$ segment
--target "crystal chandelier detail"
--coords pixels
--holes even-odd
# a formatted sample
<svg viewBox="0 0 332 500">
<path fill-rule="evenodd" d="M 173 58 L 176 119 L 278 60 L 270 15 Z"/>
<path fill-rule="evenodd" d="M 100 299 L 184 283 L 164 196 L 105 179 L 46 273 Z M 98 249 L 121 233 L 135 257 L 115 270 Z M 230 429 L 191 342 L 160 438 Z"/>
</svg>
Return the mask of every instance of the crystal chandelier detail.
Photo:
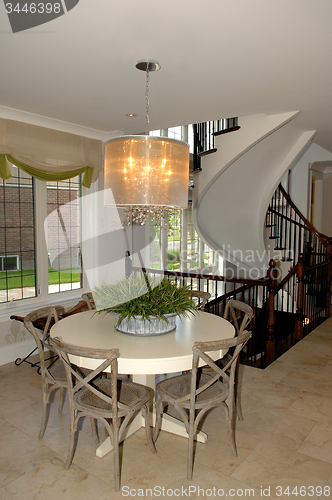
<svg viewBox="0 0 332 500">
<path fill-rule="evenodd" d="M 172 236 L 174 232 L 174 228 L 171 222 L 172 216 L 178 216 L 179 212 L 179 209 L 174 209 L 166 207 L 148 206 L 145 207 L 141 206 L 132 206 L 125 209 L 124 213 L 121 219 L 122 226 L 129 226 L 135 223 L 137 224 L 144 225 L 149 217 L 151 220 L 155 228 L 164 232 L 169 236 Z"/>
</svg>

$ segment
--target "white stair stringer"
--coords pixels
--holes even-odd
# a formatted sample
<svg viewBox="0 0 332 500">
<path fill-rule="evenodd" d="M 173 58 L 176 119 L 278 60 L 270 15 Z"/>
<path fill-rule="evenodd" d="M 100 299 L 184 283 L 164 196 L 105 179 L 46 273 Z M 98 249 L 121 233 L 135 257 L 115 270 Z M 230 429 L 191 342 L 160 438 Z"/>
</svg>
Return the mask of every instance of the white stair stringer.
<svg viewBox="0 0 332 500">
<path fill-rule="evenodd" d="M 208 245 L 237 267 L 238 276 L 257 278 L 265 276 L 269 261 L 274 250 L 266 249 L 264 242 L 264 227 L 266 211 L 273 193 L 286 172 L 315 135 L 315 131 L 302 131 L 291 125 L 290 121 L 300 113 L 292 112 L 275 115 L 257 115 L 239 118 L 241 129 L 236 132 L 215 137 L 217 152 L 202 158 L 202 171 L 194 175 L 194 198 L 193 213 L 195 228 Z"/>
</svg>

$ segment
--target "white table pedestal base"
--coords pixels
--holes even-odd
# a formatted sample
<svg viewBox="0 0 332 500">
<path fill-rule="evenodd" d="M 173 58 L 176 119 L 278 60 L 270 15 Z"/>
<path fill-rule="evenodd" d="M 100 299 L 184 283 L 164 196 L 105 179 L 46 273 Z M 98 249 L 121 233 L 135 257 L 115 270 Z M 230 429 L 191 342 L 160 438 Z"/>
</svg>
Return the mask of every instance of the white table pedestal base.
<svg viewBox="0 0 332 500">
<path fill-rule="evenodd" d="M 161 430 L 175 434 L 184 437 L 188 438 L 188 435 L 185 429 L 183 422 L 167 414 L 163 414 Z M 123 438 L 125 439 L 134 433 L 139 429 L 144 426 L 144 419 L 139 413 L 127 427 Z M 113 449 L 110 437 L 109 437 L 96 449 L 96 456 L 101 458 Z M 203 432 L 200 431 L 195 438 L 198 442 L 205 443 L 207 439 L 207 435 Z M 153 411 L 152 415 L 153 425 L 155 421 L 155 414 Z"/>
</svg>

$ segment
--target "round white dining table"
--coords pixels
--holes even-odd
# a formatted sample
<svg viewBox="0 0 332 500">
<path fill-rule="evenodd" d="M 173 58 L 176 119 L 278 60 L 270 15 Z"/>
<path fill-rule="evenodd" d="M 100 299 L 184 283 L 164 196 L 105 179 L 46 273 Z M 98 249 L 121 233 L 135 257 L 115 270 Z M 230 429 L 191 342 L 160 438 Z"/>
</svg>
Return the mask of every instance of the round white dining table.
<svg viewBox="0 0 332 500">
<path fill-rule="evenodd" d="M 221 317 L 200 311 L 188 317 L 178 317 L 176 321 L 176 329 L 172 332 L 162 335 L 144 337 L 124 334 L 115 330 L 115 315 L 111 314 L 100 315 L 93 311 L 87 311 L 64 318 L 54 325 L 51 330 L 51 337 L 57 336 L 67 343 L 84 347 L 107 349 L 118 348 L 120 355 L 118 362 L 118 370 L 119 374 L 148 375 L 177 372 L 191 369 L 192 363 L 192 346 L 197 341 L 214 341 L 233 337 L 235 333 L 233 325 Z M 97 367 L 95 361 L 76 357 L 75 364 L 89 368 Z M 216 353 L 215 359 L 222 357 L 223 353 Z"/>
<path fill-rule="evenodd" d="M 176 321 L 176 329 L 172 332 L 162 335 L 144 337 L 124 334 L 115 329 L 115 314 L 98 314 L 94 311 L 86 311 L 65 318 L 54 324 L 50 332 L 51 337 L 58 337 L 67 343 L 83 347 L 107 349 L 118 348 L 120 355 L 118 362 L 118 374 L 124 374 L 133 375 L 133 381 L 146 385 L 155 390 L 155 375 L 179 372 L 191 369 L 192 365 L 192 346 L 197 341 L 213 341 L 231 338 L 236 334 L 233 325 L 221 317 L 204 312 L 198 311 L 186 317 L 178 317 Z M 187 437 L 183 424 L 165 414 L 162 429 L 171 432 Z M 71 356 L 71 361 L 77 365 L 86 368 L 95 369 L 101 361 L 91 359 Z M 97 456 L 104 456 L 111 448 L 109 437 L 97 450 Z M 128 430 L 127 436 L 136 431 L 145 422 L 139 415 Z M 223 357 L 227 353 L 220 351 L 215 351 L 211 357 L 215 360 Z M 200 432 L 198 440 L 205 442 L 207 436 Z"/>
</svg>

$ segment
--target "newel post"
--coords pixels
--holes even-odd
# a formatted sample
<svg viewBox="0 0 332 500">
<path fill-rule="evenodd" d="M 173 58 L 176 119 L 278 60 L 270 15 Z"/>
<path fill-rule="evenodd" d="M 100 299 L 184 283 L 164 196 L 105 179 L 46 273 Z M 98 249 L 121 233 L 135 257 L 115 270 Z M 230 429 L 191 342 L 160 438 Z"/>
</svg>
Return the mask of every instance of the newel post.
<svg viewBox="0 0 332 500">
<path fill-rule="evenodd" d="M 130 253 L 131 252 L 127 251 L 125 253 L 125 275 L 127 279 L 131 274 L 132 272 L 132 261 L 130 257 Z"/>
<path fill-rule="evenodd" d="M 266 352 L 266 360 L 267 364 L 272 363 L 275 359 L 275 352 L 276 348 L 275 343 L 275 315 L 274 304 L 275 290 L 277 286 L 277 273 L 276 264 L 275 260 L 271 259 L 269 263 L 269 268 L 267 272 L 267 278 L 271 280 L 271 282 L 268 286 L 268 308 L 267 329 Z"/>
<path fill-rule="evenodd" d="M 303 255 L 304 254 L 300 254 L 297 266 L 297 273 L 296 271 L 297 279 L 297 307 L 295 323 L 295 340 L 301 340 L 303 337 L 303 315 L 304 293 L 304 286 L 305 264 L 305 259 Z"/>
<path fill-rule="evenodd" d="M 331 315 L 331 299 L 332 271 L 331 273 L 332 269 L 331 270 L 332 264 L 332 238 L 329 238 L 327 242 L 328 243 L 327 250 L 327 260 L 329 263 L 328 270 L 327 283 L 326 314 L 326 318 L 330 317 Z"/>
</svg>

